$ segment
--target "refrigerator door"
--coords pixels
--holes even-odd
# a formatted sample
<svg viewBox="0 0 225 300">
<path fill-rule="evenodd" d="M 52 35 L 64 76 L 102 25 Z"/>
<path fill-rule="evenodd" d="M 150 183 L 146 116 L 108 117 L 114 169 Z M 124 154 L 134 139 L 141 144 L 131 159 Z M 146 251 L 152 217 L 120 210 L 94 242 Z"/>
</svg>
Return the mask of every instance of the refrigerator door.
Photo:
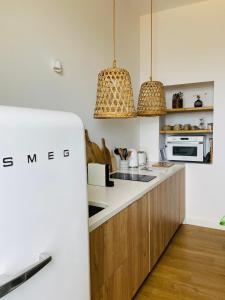
<svg viewBox="0 0 225 300">
<path fill-rule="evenodd" d="M 7 107 L 1 106 L 0 111 L 0 183 L 1 187 L 0 208 L 0 286 L 17 275 L 36 267 L 35 272 L 31 278 L 22 277 L 29 280 L 15 282 L 11 292 L 0 297 L 6 300 L 86 300 L 90 300 L 89 277 L 88 213 L 87 187 L 83 123 L 75 114 L 28 109 Z M 45 262 L 41 269 L 39 264 Z"/>
</svg>

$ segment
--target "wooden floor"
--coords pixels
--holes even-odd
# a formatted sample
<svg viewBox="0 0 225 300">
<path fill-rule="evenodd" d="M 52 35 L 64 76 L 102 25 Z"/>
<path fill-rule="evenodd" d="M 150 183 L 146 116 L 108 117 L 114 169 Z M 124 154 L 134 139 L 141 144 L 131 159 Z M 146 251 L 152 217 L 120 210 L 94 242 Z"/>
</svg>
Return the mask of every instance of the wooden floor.
<svg viewBox="0 0 225 300">
<path fill-rule="evenodd" d="M 134 300 L 221 300 L 225 300 L 225 231 L 221 231 L 209 229 L 187 225 L 183 225 L 178 231 L 168 248 L 151 274 L 147 279 Z"/>
</svg>

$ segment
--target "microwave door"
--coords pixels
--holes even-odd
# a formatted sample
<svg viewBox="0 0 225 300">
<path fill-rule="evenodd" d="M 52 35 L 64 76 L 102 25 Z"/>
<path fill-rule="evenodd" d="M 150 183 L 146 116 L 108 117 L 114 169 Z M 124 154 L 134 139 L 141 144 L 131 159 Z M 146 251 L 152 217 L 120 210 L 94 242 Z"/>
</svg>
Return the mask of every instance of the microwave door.
<svg viewBox="0 0 225 300">
<path fill-rule="evenodd" d="M 198 155 L 198 147 L 196 146 L 173 146 L 173 156 L 180 156 L 197 157 Z"/>
<path fill-rule="evenodd" d="M 169 153 L 168 158 L 169 160 L 184 161 L 188 161 L 203 162 L 204 157 L 203 152 L 203 144 L 195 143 L 173 143 L 173 144 L 169 146 Z"/>
</svg>

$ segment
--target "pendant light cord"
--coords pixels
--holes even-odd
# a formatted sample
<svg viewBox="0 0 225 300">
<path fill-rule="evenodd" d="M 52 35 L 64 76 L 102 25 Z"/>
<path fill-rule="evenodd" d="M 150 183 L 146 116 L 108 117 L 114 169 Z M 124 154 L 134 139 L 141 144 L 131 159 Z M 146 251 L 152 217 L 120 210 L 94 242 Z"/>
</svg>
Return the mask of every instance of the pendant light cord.
<svg viewBox="0 0 225 300">
<path fill-rule="evenodd" d="M 151 18 L 151 48 L 150 46 L 151 50 L 151 70 L 150 81 L 154 80 L 153 79 L 153 0 L 150 0 Z"/>
<path fill-rule="evenodd" d="M 116 0 L 113 0 L 113 67 L 116 68 Z"/>
</svg>

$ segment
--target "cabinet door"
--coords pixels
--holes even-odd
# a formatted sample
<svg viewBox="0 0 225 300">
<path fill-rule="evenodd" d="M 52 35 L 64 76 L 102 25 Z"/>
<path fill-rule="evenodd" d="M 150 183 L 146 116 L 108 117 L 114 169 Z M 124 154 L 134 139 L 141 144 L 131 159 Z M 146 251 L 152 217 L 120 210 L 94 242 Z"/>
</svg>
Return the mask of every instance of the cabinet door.
<svg viewBox="0 0 225 300">
<path fill-rule="evenodd" d="M 148 197 L 146 196 L 137 201 L 92 232 L 90 234 L 90 249 L 91 271 L 91 280 L 92 300 L 130 300 L 136 292 L 148 274 L 149 270 L 149 206 Z"/>
<path fill-rule="evenodd" d="M 152 269 L 163 252 L 171 239 L 180 225 L 184 222 L 185 208 L 185 171 L 181 170 L 169 178 L 149 193 L 150 219 L 150 271 Z"/>
<path fill-rule="evenodd" d="M 180 207 L 180 223 L 181 225 L 184 221 L 185 217 L 185 171 L 184 169 L 179 172 L 178 171 L 179 183 L 179 191 Z"/>
<path fill-rule="evenodd" d="M 125 209 L 98 228 L 90 233 L 90 253 L 91 275 L 91 290 L 92 300 L 100 300 L 129 299 L 128 276 L 128 209 Z"/>
<path fill-rule="evenodd" d="M 151 271 L 160 256 L 164 250 L 165 246 L 165 236 L 164 238 L 165 232 L 165 215 L 164 211 L 165 207 L 165 196 L 166 188 L 165 190 L 166 185 L 167 184 L 163 183 L 154 189 L 149 193 L 150 213 L 150 271 Z"/>
<path fill-rule="evenodd" d="M 128 251 L 129 263 L 129 275 L 130 295 L 134 296 L 140 286 L 148 275 L 149 271 L 149 206 L 148 195 L 145 195 L 144 197 L 137 201 L 129 207 L 128 212 L 128 221 L 129 239 L 128 237 L 129 243 Z"/>
<path fill-rule="evenodd" d="M 180 224 L 180 209 L 179 188 L 179 177 L 177 172 L 176 174 L 171 177 L 165 181 L 165 196 L 164 203 L 165 207 L 164 214 L 165 223 L 164 232 L 164 239 L 165 247 L 166 247 L 171 239 L 178 228 Z"/>
</svg>

